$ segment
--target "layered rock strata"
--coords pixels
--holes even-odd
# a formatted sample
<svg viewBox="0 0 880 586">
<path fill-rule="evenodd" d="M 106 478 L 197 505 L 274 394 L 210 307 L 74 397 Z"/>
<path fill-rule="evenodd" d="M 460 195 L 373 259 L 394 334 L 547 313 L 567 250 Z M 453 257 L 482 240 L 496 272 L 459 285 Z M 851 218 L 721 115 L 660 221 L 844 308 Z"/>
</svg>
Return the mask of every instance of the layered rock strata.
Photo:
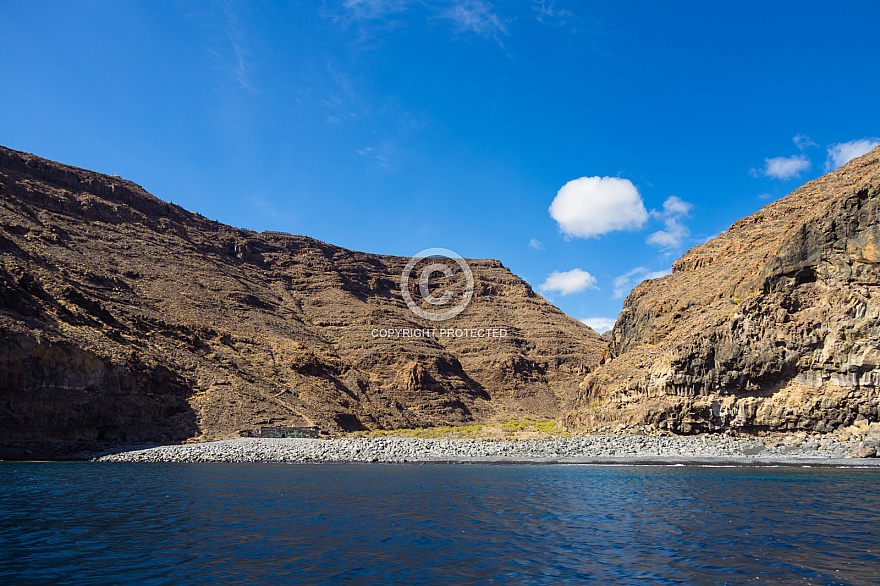
<svg viewBox="0 0 880 586">
<path fill-rule="evenodd" d="M 684 433 L 732 428 L 823 431 L 880 419 L 880 161 L 880 147 L 834 172 L 809 183 L 789 195 L 734 223 L 724 234 L 687 252 L 673 267 L 672 275 L 640 284 L 630 294 L 617 321 L 603 366 L 591 372 L 581 384 L 577 405 L 565 420 L 572 428 L 615 420 L 636 422 Z"/>
</svg>

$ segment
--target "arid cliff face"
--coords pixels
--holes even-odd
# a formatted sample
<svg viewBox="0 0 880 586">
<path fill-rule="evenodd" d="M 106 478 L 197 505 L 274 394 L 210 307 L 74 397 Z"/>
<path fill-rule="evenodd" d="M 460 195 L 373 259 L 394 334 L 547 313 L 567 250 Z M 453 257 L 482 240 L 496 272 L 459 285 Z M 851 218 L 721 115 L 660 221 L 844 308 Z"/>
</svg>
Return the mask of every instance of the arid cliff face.
<svg viewBox="0 0 880 586">
<path fill-rule="evenodd" d="M 481 420 L 512 410 L 554 417 L 572 399 L 583 376 L 597 364 L 606 344 L 595 332 L 551 306 L 496 260 L 468 260 L 474 275 L 474 297 L 465 311 L 443 325 L 418 318 L 407 307 L 398 286 L 407 259 L 349 251 L 300 236 L 252 232 L 223 225 L 157 199 L 132 183 L 0 147 L 0 426 L 6 439 L 156 441 L 226 437 L 258 424 L 315 425 L 329 431 L 426 426 Z M 383 338 L 372 335 L 375 328 L 442 328 L 504 328 L 506 337 Z"/>
<path fill-rule="evenodd" d="M 880 420 L 880 158 L 880 147 L 834 172 L 809 183 L 784 198 L 733 224 L 729 230 L 706 244 L 691 249 L 673 265 L 672 275 L 640 284 L 629 296 L 613 331 L 611 344 L 603 366 L 589 374 L 581 384 L 578 406 L 566 419 L 571 427 L 615 421 L 636 422 L 683 433 L 731 428 L 829 431 L 861 420 Z"/>
</svg>

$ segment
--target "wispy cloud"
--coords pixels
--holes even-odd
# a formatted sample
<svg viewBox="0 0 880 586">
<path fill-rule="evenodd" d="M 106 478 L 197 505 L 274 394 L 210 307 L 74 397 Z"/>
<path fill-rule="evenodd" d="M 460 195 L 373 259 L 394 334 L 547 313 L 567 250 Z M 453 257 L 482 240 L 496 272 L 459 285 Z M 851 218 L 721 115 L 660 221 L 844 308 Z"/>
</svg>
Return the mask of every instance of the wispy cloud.
<svg viewBox="0 0 880 586">
<path fill-rule="evenodd" d="M 528 247 L 533 249 L 536 250 L 543 250 L 545 247 L 543 243 L 540 240 L 533 238 L 529 241 Z"/>
<path fill-rule="evenodd" d="M 251 91 L 252 87 L 250 76 L 250 50 L 234 6 L 232 2 L 226 1 L 223 6 L 225 18 L 224 32 L 230 44 L 232 51 L 232 64 L 230 70 L 234 79 L 241 88 Z"/>
<path fill-rule="evenodd" d="M 825 170 L 830 171 L 834 170 L 852 160 L 869 152 L 875 147 L 880 145 L 880 139 L 876 138 L 866 138 L 842 143 L 833 144 L 827 147 L 828 156 L 825 163 Z"/>
<path fill-rule="evenodd" d="M 359 19 L 381 19 L 393 14 L 404 12 L 409 6 L 413 4 L 412 0 L 346 0 L 343 4 L 344 8 L 350 11 L 352 16 Z"/>
<path fill-rule="evenodd" d="M 499 40 L 499 35 L 508 35 L 508 22 L 500 17 L 494 10 L 492 4 L 479 0 L 466 0 L 455 2 L 437 16 L 450 20 L 459 31 L 466 32 L 472 32 L 481 36 Z"/>
<path fill-rule="evenodd" d="M 201 29 L 204 40 L 198 44 L 209 64 L 210 85 L 215 101 L 211 108 L 213 121 L 225 138 L 237 144 L 243 144 L 251 141 L 254 128 L 254 109 L 250 101 L 259 91 L 257 60 L 251 39 L 251 16 L 247 6 L 235 0 L 227 0 L 193 8 L 183 16 Z"/>
<path fill-rule="evenodd" d="M 819 145 L 806 136 L 798 133 L 792 140 L 800 151 L 803 152 L 809 147 L 818 147 Z"/>
<path fill-rule="evenodd" d="M 650 215 L 663 220 L 665 229 L 650 234 L 646 240 L 647 243 L 665 249 L 678 248 L 690 234 L 689 228 L 683 223 L 683 219 L 689 217 L 693 205 L 676 196 L 671 196 L 664 202 L 662 211 L 652 211 Z"/>
<path fill-rule="evenodd" d="M 643 267 L 636 267 L 628 272 L 615 278 L 613 282 L 614 290 L 614 298 L 617 299 L 622 297 L 632 289 L 631 282 L 636 275 L 647 273 L 647 269 Z"/>
<path fill-rule="evenodd" d="M 557 8 L 555 0 L 532 0 L 532 8 L 537 14 L 537 20 L 542 23 L 549 24 L 556 26 L 563 26 L 569 22 L 573 17 L 572 11 Z"/>
<path fill-rule="evenodd" d="M 368 113 L 369 108 L 365 106 L 352 75 L 342 70 L 337 63 L 330 61 L 326 65 L 319 78 L 320 81 L 312 82 L 312 86 L 322 88 L 326 96 L 320 100 L 321 105 L 329 111 L 325 119 L 327 123 L 337 125 L 341 124 L 346 121 Z"/>
<path fill-rule="evenodd" d="M 356 113 L 348 111 L 343 114 L 334 114 L 328 115 L 325 119 L 328 124 L 332 124 L 337 125 L 341 124 L 345 121 L 356 117 Z"/>
<path fill-rule="evenodd" d="M 544 283 L 539 286 L 539 290 L 543 292 L 550 293 L 556 292 L 564 296 L 575 293 L 579 293 L 588 289 L 599 289 L 596 285 L 597 279 L 588 272 L 578 268 L 567 271 L 554 271 L 548 275 Z"/>
<path fill-rule="evenodd" d="M 354 25 L 357 35 L 357 40 L 361 45 L 366 47 L 382 45 L 384 36 L 390 31 L 406 27 L 407 23 L 406 18 L 409 13 L 414 13 L 424 8 L 424 3 L 419 0 L 347 0 L 340 5 L 329 6 L 325 3 L 320 11 L 323 17 L 333 20 L 344 29 Z"/>
<path fill-rule="evenodd" d="M 382 168 L 387 168 L 391 167 L 393 162 L 392 155 L 394 148 L 392 143 L 386 141 L 374 146 L 368 146 L 357 150 L 358 154 L 373 161 L 376 165 Z"/>
<path fill-rule="evenodd" d="M 697 244 L 704 244 L 716 238 L 722 234 L 720 232 L 705 237 L 701 240 L 696 243 Z"/>
<path fill-rule="evenodd" d="M 613 290 L 615 299 L 621 298 L 628 294 L 636 284 L 646 280 L 658 278 L 671 274 L 671 268 L 657 271 L 651 271 L 644 267 L 636 267 L 628 272 L 615 278 L 613 282 L 614 287 Z"/>
<path fill-rule="evenodd" d="M 368 26 L 374 32 L 362 31 L 362 41 L 375 38 L 375 29 L 380 31 L 399 26 L 406 26 L 403 21 L 393 17 L 409 12 L 415 13 L 419 10 L 426 20 L 441 20 L 450 23 L 452 27 L 461 33 L 470 33 L 496 40 L 500 45 L 502 37 L 509 35 L 509 25 L 511 21 L 501 16 L 492 4 L 486 0 L 437 0 L 433 1 L 415 0 L 346 0 L 342 5 L 344 12 L 330 16 L 344 24 L 355 21 Z"/>
<path fill-rule="evenodd" d="M 276 220 L 284 221 L 291 224 L 295 218 L 292 214 L 279 210 L 277 204 L 269 199 L 259 196 L 250 196 L 248 200 L 251 206 L 261 214 L 272 218 Z"/>
</svg>

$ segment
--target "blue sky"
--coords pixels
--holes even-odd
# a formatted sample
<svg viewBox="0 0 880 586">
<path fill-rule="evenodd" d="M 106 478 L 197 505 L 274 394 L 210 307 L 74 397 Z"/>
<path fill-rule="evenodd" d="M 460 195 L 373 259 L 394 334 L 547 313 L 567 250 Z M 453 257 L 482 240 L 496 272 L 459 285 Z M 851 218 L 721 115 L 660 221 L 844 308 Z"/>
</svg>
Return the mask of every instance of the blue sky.
<svg viewBox="0 0 880 586">
<path fill-rule="evenodd" d="M 565 312 L 603 331 L 619 312 L 626 293 L 641 279 L 663 274 L 685 250 L 726 229 L 733 222 L 878 143 L 880 124 L 877 27 L 880 2 L 767 2 L 691 3 L 441 0 L 366 0 L 295 2 L 51 2 L 7 0 L 0 4 L 0 145 L 134 180 L 159 197 L 237 227 L 300 233 L 351 249 L 406 256 L 431 247 L 448 248 L 468 258 L 497 258 Z"/>
</svg>

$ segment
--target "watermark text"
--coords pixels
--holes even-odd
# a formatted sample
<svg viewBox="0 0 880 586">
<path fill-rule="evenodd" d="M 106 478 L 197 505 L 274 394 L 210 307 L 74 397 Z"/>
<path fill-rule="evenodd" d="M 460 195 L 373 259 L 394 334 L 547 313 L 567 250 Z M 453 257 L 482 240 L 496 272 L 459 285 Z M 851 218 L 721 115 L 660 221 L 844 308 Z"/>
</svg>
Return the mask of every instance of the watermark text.
<svg viewBox="0 0 880 586">
<path fill-rule="evenodd" d="M 372 338 L 505 338 L 508 334 L 507 330 L 503 328 L 426 328 L 422 329 L 414 328 L 376 328 L 371 331 Z"/>
</svg>

